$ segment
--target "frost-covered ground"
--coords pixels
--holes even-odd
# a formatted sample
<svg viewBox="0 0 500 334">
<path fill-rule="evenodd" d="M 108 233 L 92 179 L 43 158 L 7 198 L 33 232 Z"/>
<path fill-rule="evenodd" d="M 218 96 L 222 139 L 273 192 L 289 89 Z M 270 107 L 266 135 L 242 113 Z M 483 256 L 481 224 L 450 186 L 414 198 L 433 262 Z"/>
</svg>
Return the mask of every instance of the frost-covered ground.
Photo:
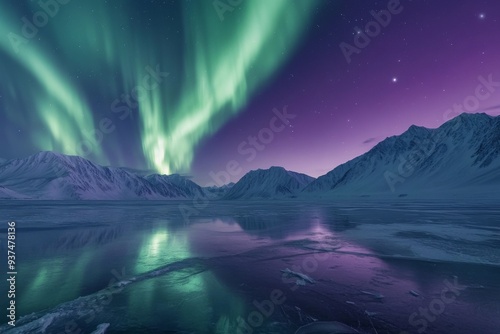
<svg viewBox="0 0 500 334">
<path fill-rule="evenodd" d="M 500 208 L 493 202 L 413 202 L 402 199 L 398 202 L 285 202 L 213 202 L 204 208 L 195 207 L 192 202 L 0 202 L 3 219 L 17 221 L 17 255 L 18 269 L 16 298 L 18 319 L 16 328 L 11 328 L 2 321 L 0 332 L 13 333 L 166 333 L 333 333 L 343 324 L 363 333 L 497 333 L 500 326 Z M 2 241 L 2 255 L 7 249 Z M 7 289 L 2 279 L 0 289 Z M 3 298 L 0 307 L 7 308 Z M 1 236 L 5 239 L 5 227 Z"/>
</svg>

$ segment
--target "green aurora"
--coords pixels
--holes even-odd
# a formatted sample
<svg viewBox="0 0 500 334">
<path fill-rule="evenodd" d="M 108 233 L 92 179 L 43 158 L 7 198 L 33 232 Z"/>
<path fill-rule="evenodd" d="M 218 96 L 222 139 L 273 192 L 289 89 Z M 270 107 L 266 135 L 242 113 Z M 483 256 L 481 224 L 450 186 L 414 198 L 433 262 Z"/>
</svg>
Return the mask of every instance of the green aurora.
<svg viewBox="0 0 500 334">
<path fill-rule="evenodd" d="M 123 2 L 81 1 L 75 0 L 52 8 L 53 14 L 31 39 L 24 39 L 22 13 L 14 12 L 4 5 L 0 5 L 1 53 L 1 57 L 8 56 L 8 63 L 0 66 L 7 73 L 23 73 L 0 83 L 5 91 L 10 92 L 4 102 L 9 120 L 20 125 L 28 119 L 39 124 L 29 135 L 40 150 L 50 150 L 85 156 L 93 154 L 97 162 L 105 164 L 111 160 L 102 148 L 106 132 L 100 134 L 102 121 L 117 111 L 124 118 L 130 114 L 138 118 L 136 132 L 148 167 L 165 174 L 189 170 L 197 145 L 205 138 L 213 134 L 231 118 L 242 110 L 255 92 L 267 82 L 292 53 L 301 39 L 317 1 L 260 0 L 244 1 L 235 6 L 219 1 L 176 2 L 172 14 L 160 9 L 152 19 L 142 21 L 140 4 L 131 1 Z M 104 101 L 110 106 L 102 115 L 90 106 L 94 100 Z M 65 69 L 78 67 L 82 73 L 95 73 L 93 77 L 66 74 Z M 43 9 L 34 1 L 27 12 L 37 13 Z M 113 130 L 121 125 L 117 119 L 108 130 Z M 179 20 L 183 29 L 178 32 Z M 156 70 L 162 75 L 151 75 Z"/>
</svg>

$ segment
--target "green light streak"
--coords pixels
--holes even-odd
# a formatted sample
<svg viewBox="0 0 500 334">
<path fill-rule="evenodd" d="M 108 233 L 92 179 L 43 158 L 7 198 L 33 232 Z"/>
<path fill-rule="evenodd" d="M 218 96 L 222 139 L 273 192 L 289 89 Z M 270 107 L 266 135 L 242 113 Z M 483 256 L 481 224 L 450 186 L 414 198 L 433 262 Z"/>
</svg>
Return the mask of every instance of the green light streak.
<svg viewBox="0 0 500 334">
<path fill-rule="evenodd" d="M 78 89 L 58 68 L 56 64 L 51 61 L 44 50 L 37 46 L 37 40 L 32 40 L 27 44 L 21 44 L 17 54 L 8 38 L 0 38 L 0 50 L 8 55 L 35 80 L 36 85 L 28 85 L 13 78 L 13 88 L 15 94 L 11 94 L 14 101 L 33 105 L 31 110 L 20 110 L 17 105 L 15 118 L 24 121 L 24 117 L 19 117 L 20 113 L 31 119 L 34 115 L 41 120 L 41 124 L 37 124 L 37 127 L 32 129 L 33 142 L 42 150 L 54 150 L 69 154 L 82 154 L 80 146 L 85 137 L 85 133 L 94 129 L 92 114 L 83 96 L 79 94 Z M 20 24 L 15 24 L 11 21 L 7 10 L 0 9 L 0 35 L 7 37 L 11 32 L 23 37 L 20 31 Z M 91 140 L 92 152 L 103 161 L 101 148 Z"/>
<path fill-rule="evenodd" d="M 239 12 L 232 13 L 230 19 L 220 22 L 211 2 L 198 2 L 196 11 L 186 6 L 185 24 L 187 45 L 185 52 L 185 75 L 186 79 L 179 104 L 174 108 L 167 110 L 161 100 L 161 91 L 155 91 L 149 101 L 144 101 L 140 106 L 142 125 L 142 136 L 143 150 L 150 166 L 165 174 L 190 168 L 195 149 L 200 140 L 216 131 L 231 117 L 242 109 L 253 92 L 268 79 L 286 59 L 297 42 L 316 1 L 291 2 L 286 0 L 274 0 L 272 1 L 246 1 Z M 162 117 L 168 110 L 169 115 L 168 124 Z"/>
<path fill-rule="evenodd" d="M 45 38 L 40 41 L 36 38 L 20 48 L 22 52 L 16 53 L 7 37 L 0 39 L 0 51 L 8 55 L 18 67 L 13 73 L 25 71 L 25 76 L 2 83 L 10 92 L 12 85 L 10 118 L 21 124 L 29 113 L 41 121 L 31 133 L 33 141 L 40 149 L 60 151 L 69 154 L 83 154 L 78 148 L 87 133 L 97 128 L 86 99 L 87 95 L 104 104 L 101 116 L 112 118 L 118 129 L 122 121 L 111 109 L 112 103 L 118 99 L 123 108 L 123 95 L 130 95 L 136 87 L 144 88 L 144 79 L 150 74 L 146 68 L 156 68 L 172 74 L 150 89 L 143 90 L 138 106 L 130 107 L 131 124 L 138 124 L 139 133 L 131 133 L 129 141 L 139 137 L 145 160 L 149 167 L 165 174 L 188 171 L 199 143 L 217 131 L 230 119 L 242 111 L 251 97 L 266 84 L 291 55 L 299 42 L 318 1 L 260 0 L 243 1 L 237 10 L 225 12 L 222 22 L 212 1 L 180 2 L 169 7 L 181 13 L 150 12 L 144 17 L 137 12 L 145 6 L 133 1 L 123 1 L 117 6 L 106 5 L 103 1 L 90 0 L 61 6 L 59 13 L 38 33 Z M 7 36 L 10 31 L 20 34 L 21 21 L 18 16 L 0 5 L 0 35 Z M 85 74 L 91 72 L 96 74 L 95 79 L 76 80 L 65 74 L 76 69 Z M 94 143 L 92 149 L 99 163 L 107 164 L 101 146 Z M 113 155 L 119 160 L 129 153 L 126 148 Z M 33 11 L 40 9 L 33 4 Z M 20 106 L 25 110 L 19 115 Z"/>
</svg>

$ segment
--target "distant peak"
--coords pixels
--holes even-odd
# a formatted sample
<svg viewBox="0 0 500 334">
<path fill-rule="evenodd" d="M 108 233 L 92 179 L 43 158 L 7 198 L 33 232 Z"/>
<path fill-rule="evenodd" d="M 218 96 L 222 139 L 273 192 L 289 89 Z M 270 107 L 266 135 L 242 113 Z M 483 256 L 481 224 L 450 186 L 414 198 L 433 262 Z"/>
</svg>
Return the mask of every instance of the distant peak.
<svg viewBox="0 0 500 334">
<path fill-rule="evenodd" d="M 50 151 L 43 151 L 33 154 L 33 156 L 40 157 L 61 157 L 62 155 L 62 154 Z"/>
<path fill-rule="evenodd" d="M 267 169 L 264 169 L 260 168 L 255 170 L 249 171 L 252 172 L 258 173 L 273 172 L 281 172 L 285 171 L 286 173 L 286 169 L 282 167 L 278 166 L 272 166 Z"/>
<path fill-rule="evenodd" d="M 56 160 L 61 160 L 65 158 L 66 156 L 63 154 L 50 151 L 42 151 L 29 156 L 28 158 L 36 160 L 47 160 L 51 161 Z"/>
<path fill-rule="evenodd" d="M 68 155 L 61 153 L 50 151 L 42 151 L 32 155 L 31 157 L 40 158 L 44 158 L 69 159 L 79 159 L 88 160 L 84 158 L 79 156 L 73 155 Z"/>
<path fill-rule="evenodd" d="M 466 118 L 491 118 L 491 116 L 485 113 L 462 113 L 457 117 Z"/>
<path fill-rule="evenodd" d="M 485 120 L 493 118 L 493 116 L 491 116 L 485 113 L 462 113 L 450 121 L 456 120 L 463 121 L 465 120 L 468 121 L 482 120 Z"/>
<path fill-rule="evenodd" d="M 419 136 L 426 135 L 430 130 L 430 129 L 420 126 L 415 125 L 411 125 L 406 132 L 414 136 Z"/>
<path fill-rule="evenodd" d="M 495 117 L 487 114 L 485 113 L 461 113 L 461 114 L 450 120 L 443 125 L 447 126 L 447 124 L 451 124 L 454 126 L 457 124 L 465 124 L 469 126 L 478 126 L 482 125 L 486 122 L 488 122 Z"/>
</svg>

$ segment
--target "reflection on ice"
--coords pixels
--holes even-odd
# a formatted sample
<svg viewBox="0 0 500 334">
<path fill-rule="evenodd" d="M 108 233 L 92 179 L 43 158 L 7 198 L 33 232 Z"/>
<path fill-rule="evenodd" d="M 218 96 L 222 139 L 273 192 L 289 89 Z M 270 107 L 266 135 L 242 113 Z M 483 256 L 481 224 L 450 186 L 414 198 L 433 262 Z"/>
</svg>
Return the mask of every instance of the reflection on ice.
<svg viewBox="0 0 500 334">
<path fill-rule="evenodd" d="M 92 266 L 93 252 L 89 250 L 79 255 L 74 259 L 64 258 L 60 257 L 45 259 L 29 265 L 22 263 L 19 266 L 19 272 L 24 273 L 32 273 L 33 276 L 26 275 L 20 280 L 25 282 L 26 286 L 19 295 L 21 310 L 26 309 L 33 309 L 43 307 L 50 307 L 69 298 L 78 298 L 81 287 L 84 283 L 85 277 Z"/>
<path fill-rule="evenodd" d="M 143 231 L 141 232 L 139 248 L 139 252 L 137 254 L 133 273 L 141 273 L 152 270 L 160 266 L 168 263 L 185 259 L 190 257 L 189 244 L 185 234 L 175 232 L 168 229 L 168 224 L 156 224 L 151 230 Z"/>
<path fill-rule="evenodd" d="M 312 203 L 220 203 L 212 205 L 185 224 L 176 204 L 111 204 L 63 206 L 31 203 L 28 209 L 1 207 L 3 213 L 17 221 L 19 241 L 18 312 L 21 317 L 15 329 L 0 326 L 0 333 L 63 333 L 68 323 L 86 334 L 100 330 L 108 333 L 131 332 L 138 334 L 163 332 L 237 334 L 241 321 L 261 312 L 262 320 L 251 322 L 255 333 L 333 333 L 343 325 L 361 333 L 396 333 L 414 330 L 407 318 L 439 296 L 443 288 L 443 281 L 453 275 L 459 276 L 461 284 L 481 288 L 468 289 L 429 326 L 429 330 L 440 334 L 451 328 L 457 333 L 468 333 L 479 325 L 483 334 L 499 327 L 500 293 L 500 251 L 496 235 L 499 212 L 485 208 L 475 211 L 469 207 L 444 208 L 438 205 L 387 205 Z M 261 305 L 275 289 L 281 291 L 287 301 L 263 314 L 255 305 Z M 117 283 L 114 272 L 120 273 Z M 489 264 L 477 263 L 479 259 Z"/>
<path fill-rule="evenodd" d="M 175 262 L 157 270 L 139 275 L 117 283 L 96 293 L 61 304 L 48 312 L 33 313 L 18 320 L 16 327 L 0 326 L 0 331 L 15 334 L 21 334 L 42 333 L 48 330 L 55 332 L 64 331 L 70 323 L 75 325 L 74 329 L 98 327 L 94 333 L 104 333 L 108 326 L 112 327 L 117 316 L 123 317 L 120 321 L 120 325 L 147 321 L 151 327 L 160 326 L 168 320 L 173 328 L 189 329 L 197 333 L 212 333 L 206 326 L 215 319 L 215 325 L 221 334 L 233 333 L 237 325 L 237 319 L 244 313 L 244 306 L 243 301 L 224 285 L 210 272 L 206 271 L 208 263 L 202 260 L 192 259 Z M 133 297 L 148 292 L 149 298 L 140 300 Z M 125 313 L 121 312 L 124 300 L 128 300 L 128 306 Z"/>
</svg>

